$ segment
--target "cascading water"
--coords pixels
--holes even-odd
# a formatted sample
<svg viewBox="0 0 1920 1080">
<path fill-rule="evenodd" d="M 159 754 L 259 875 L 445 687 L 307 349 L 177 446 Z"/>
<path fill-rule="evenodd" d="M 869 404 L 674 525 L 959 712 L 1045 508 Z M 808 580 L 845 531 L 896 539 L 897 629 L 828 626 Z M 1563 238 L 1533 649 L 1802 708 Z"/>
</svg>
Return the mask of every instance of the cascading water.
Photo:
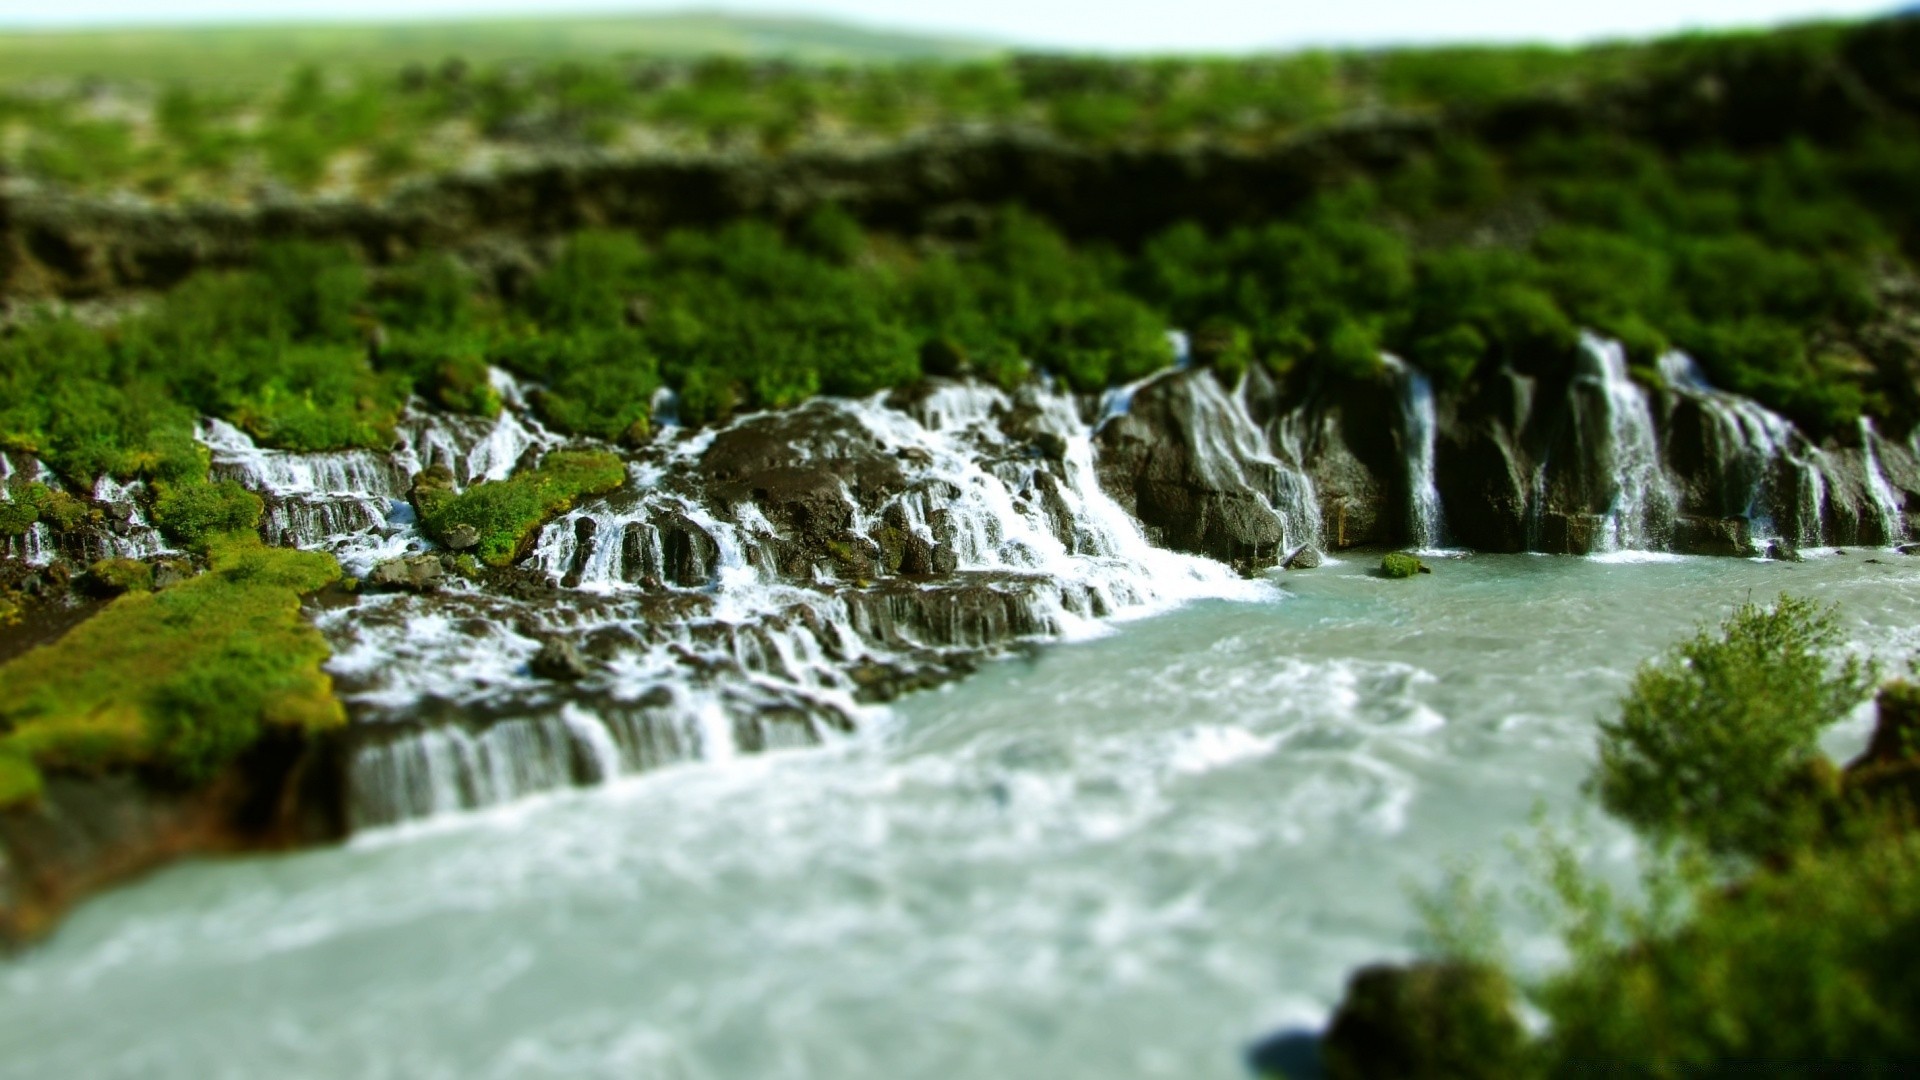
<svg viewBox="0 0 1920 1080">
<path fill-rule="evenodd" d="M 1882 470 L 1878 445 L 1880 440 L 1871 419 L 1863 416 L 1859 422 L 1867 494 L 1873 505 L 1878 521 L 1881 542 L 1889 546 L 1900 543 L 1907 538 L 1905 516 L 1899 501 Z"/>
<path fill-rule="evenodd" d="M 1581 335 L 1581 362 L 1575 381 L 1598 387 L 1605 398 L 1607 421 L 1604 446 L 1599 448 L 1613 483 L 1612 496 L 1603 520 L 1597 548 L 1603 551 L 1643 550 L 1659 546 L 1657 533 L 1662 522 L 1671 514 L 1673 495 L 1663 469 L 1651 411 L 1645 391 L 1630 379 L 1624 345 L 1589 334 Z"/>
<path fill-rule="evenodd" d="M 589 784 L 676 760 L 819 742 L 862 721 L 865 701 L 895 679 L 914 686 L 1018 638 L 1083 633 L 1104 618 L 1200 595 L 1233 594 L 1247 587 L 1221 565 L 1156 549 L 1095 481 L 1090 433 L 1069 396 L 1032 390 L 1016 398 L 983 385 L 942 384 L 897 407 L 883 399 L 817 401 L 796 412 L 830 443 L 897 468 L 897 491 L 862 503 L 837 476 L 831 497 L 849 506 L 849 537 L 892 536 L 933 558 L 931 578 L 867 583 L 819 552 L 800 552 L 753 498 L 722 497 L 698 476 L 719 432 L 667 429 L 631 459 L 629 485 L 549 523 L 525 564 L 556 592 L 508 595 L 456 581 L 433 595 L 371 595 L 316 616 L 337 650 L 329 668 L 356 717 L 349 777 L 352 820 L 363 827 L 486 805 L 569 784 Z M 496 477 L 560 441 L 525 415 L 517 385 L 499 379 L 506 408 L 494 422 L 409 410 L 394 453 L 290 454 L 262 450 L 231 426 L 209 421 L 201 430 L 219 472 L 302 514 L 275 520 L 301 545 L 332 550 L 358 575 L 383 559 L 431 549 L 402 498 L 412 470 L 444 463 L 463 484 Z M 555 640 L 573 643 L 593 660 L 578 682 L 558 683 L 532 674 L 535 657 Z M 1263 445 L 1230 440 L 1217 449 L 1223 467 L 1251 454 L 1270 462 Z M 823 448 L 786 444 L 778 466 L 803 469 Z M 732 425 L 743 430 L 778 418 L 753 415 Z"/>
<path fill-rule="evenodd" d="M 1828 466 L 1825 456 L 1788 421 L 1748 398 L 1718 390 L 1710 385 L 1694 360 L 1684 353 L 1672 352 L 1659 359 L 1659 371 L 1670 389 L 1695 401 L 1718 428 L 1718 439 L 1738 448 L 1736 485 L 1745 492 L 1739 513 L 1750 523 L 1750 535 L 1757 545 L 1780 539 L 1803 547 L 1822 544 L 1828 485 L 1824 471 Z M 1798 527 L 1787 536 L 1777 523 L 1780 514 L 1790 508 Z"/>
<path fill-rule="evenodd" d="M 1431 383 L 1425 376 L 1396 357 L 1383 355 L 1383 362 L 1394 375 L 1400 389 L 1402 442 L 1405 450 L 1407 480 L 1410 498 L 1409 521 L 1413 546 L 1420 549 L 1437 549 L 1445 543 L 1445 528 L 1440 497 L 1435 479 L 1435 444 L 1437 433 L 1436 411 Z"/>
</svg>

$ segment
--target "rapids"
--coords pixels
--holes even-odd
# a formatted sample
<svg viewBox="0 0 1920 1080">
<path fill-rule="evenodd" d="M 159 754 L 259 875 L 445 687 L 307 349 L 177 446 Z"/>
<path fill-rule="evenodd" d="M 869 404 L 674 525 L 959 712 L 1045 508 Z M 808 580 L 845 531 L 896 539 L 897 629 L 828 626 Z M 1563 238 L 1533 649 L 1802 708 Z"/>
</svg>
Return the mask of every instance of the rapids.
<svg viewBox="0 0 1920 1080">
<path fill-rule="evenodd" d="M 1740 601 L 1789 590 L 1840 605 L 1851 637 L 1895 664 L 1920 647 L 1920 560 L 1818 551 L 1804 563 L 1670 557 L 1654 562 L 1533 556 L 1437 558 L 1435 575 L 1404 583 L 1373 578 L 1360 558 L 1263 580 L 1237 599 L 1201 600 L 1070 643 L 990 664 L 966 681 L 865 712 L 856 731 L 817 749 L 695 762 L 474 813 L 366 831 L 341 849 L 180 865 L 84 906 L 54 938 L 0 970 L 0 1076 L 896 1077 L 1238 1077 L 1245 1042 L 1279 1026 L 1321 1022 L 1353 965 L 1408 954 L 1419 938 L 1410 889 L 1434 886 L 1451 860 L 1477 859 L 1484 882 L 1509 890 L 1528 878 L 1502 851 L 1540 804 L 1559 823 L 1577 820 L 1594 727 L 1639 661 Z M 1623 876 L 1631 846 L 1620 831 L 1590 816 L 1580 833 L 1598 865 Z M 1516 910 L 1507 929 L 1523 966 L 1552 962 L 1551 939 Z M 1856 715 L 1829 742 L 1842 755 L 1861 744 L 1866 718 Z"/>
</svg>

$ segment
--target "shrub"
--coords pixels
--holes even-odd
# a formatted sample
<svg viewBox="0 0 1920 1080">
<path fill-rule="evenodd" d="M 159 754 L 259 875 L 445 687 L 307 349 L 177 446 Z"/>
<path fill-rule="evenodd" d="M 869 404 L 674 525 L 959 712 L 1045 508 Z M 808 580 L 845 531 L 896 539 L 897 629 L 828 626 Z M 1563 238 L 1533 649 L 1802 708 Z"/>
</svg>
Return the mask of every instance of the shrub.
<svg viewBox="0 0 1920 1080">
<path fill-rule="evenodd" d="M 1714 634 L 1705 630 L 1641 667 L 1621 705 L 1620 717 L 1601 723 L 1600 760 L 1590 785 L 1610 812 L 1651 837 L 1696 839 L 1717 853 L 1761 853 L 1778 844 L 1792 788 L 1818 756 L 1817 739 L 1822 729 L 1844 717 L 1865 695 L 1875 679 L 1873 666 L 1852 655 L 1836 665 L 1832 653 L 1843 640 L 1833 612 L 1785 595 L 1770 607 L 1742 604 Z"/>
</svg>

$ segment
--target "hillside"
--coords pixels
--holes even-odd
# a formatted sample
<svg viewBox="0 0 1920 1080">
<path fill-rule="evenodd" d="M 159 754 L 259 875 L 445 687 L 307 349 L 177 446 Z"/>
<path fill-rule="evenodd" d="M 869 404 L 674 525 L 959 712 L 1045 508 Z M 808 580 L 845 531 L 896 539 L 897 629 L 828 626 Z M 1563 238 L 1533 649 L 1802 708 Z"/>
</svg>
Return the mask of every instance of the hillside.
<svg viewBox="0 0 1920 1080">
<path fill-rule="evenodd" d="M 673 14 L 345 24 L 265 25 L 119 29 L 0 33 L 0 85 L 89 77 L 123 81 L 189 81 L 199 86 L 252 87 L 278 83 L 290 69 L 314 63 L 334 72 L 395 71 L 409 64 L 437 64 L 453 56 L 475 64 L 593 60 L 622 56 L 678 57 L 729 56 L 820 62 L 864 62 L 915 59 L 977 59 L 998 51 L 991 43 L 870 28 L 825 20 L 689 12 Z"/>
</svg>

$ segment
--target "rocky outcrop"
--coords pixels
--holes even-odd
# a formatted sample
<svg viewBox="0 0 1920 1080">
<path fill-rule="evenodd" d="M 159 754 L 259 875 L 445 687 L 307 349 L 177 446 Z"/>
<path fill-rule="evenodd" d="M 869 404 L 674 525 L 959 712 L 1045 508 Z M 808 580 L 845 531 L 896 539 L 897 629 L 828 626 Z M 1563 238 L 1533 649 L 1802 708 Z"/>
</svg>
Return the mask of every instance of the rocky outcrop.
<svg viewBox="0 0 1920 1080">
<path fill-rule="evenodd" d="M 1283 470 L 1242 406 L 1228 395 L 1210 370 L 1192 369 L 1160 378 L 1134 392 L 1128 412 L 1107 422 L 1096 437 L 1098 475 L 1104 490 L 1143 525 L 1155 543 L 1228 562 L 1276 563 L 1289 546 L 1288 522 L 1275 505 Z"/>
<path fill-rule="evenodd" d="M 50 774 L 42 797 L 35 804 L 0 811 L 0 947 L 25 943 L 47 932 L 67 908 L 94 892 L 184 856 L 287 848 L 334 841 L 346 835 L 346 816 L 340 748 L 331 740 L 287 736 L 263 741 L 211 783 L 189 791 L 165 787 L 136 775 L 87 776 Z"/>
</svg>

